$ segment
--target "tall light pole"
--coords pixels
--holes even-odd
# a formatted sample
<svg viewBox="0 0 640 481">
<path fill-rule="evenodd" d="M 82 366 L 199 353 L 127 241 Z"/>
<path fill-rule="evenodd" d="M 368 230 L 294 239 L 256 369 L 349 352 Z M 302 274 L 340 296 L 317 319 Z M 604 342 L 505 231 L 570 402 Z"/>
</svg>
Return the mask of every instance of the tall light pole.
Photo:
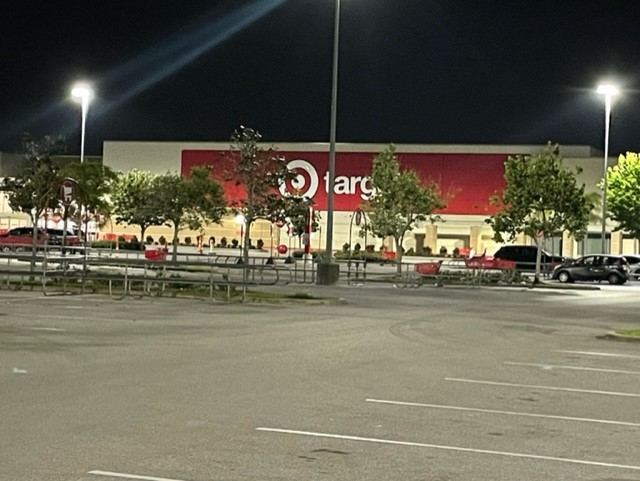
<svg viewBox="0 0 640 481">
<path fill-rule="evenodd" d="M 93 97 L 93 91 L 90 85 L 83 82 L 79 82 L 72 87 L 71 96 L 73 99 L 81 104 L 81 138 L 80 163 L 84 164 L 85 139 L 86 123 L 86 119 L 89 105 Z M 80 205 L 80 210 L 81 216 L 80 218 L 81 226 L 84 221 L 85 214 L 83 205 Z M 88 220 L 84 232 L 84 241 L 87 242 L 88 228 Z M 65 236 L 67 227 L 66 222 L 66 213 L 65 216 Z"/>
<path fill-rule="evenodd" d="M 330 264 L 334 258 L 332 254 L 333 248 L 334 203 L 335 166 L 336 146 L 337 106 L 338 75 L 339 55 L 339 34 L 340 12 L 340 0 L 335 0 L 334 38 L 333 49 L 333 65 L 332 82 L 331 105 L 330 130 L 330 142 L 327 185 L 327 219 L 326 248 L 325 261 Z"/>
<path fill-rule="evenodd" d="M 604 151 L 603 174 L 603 191 L 602 214 L 602 218 L 601 249 L 602 253 L 606 253 L 606 228 L 607 206 L 607 178 L 608 162 L 609 140 L 611 113 L 612 97 L 618 94 L 619 91 L 617 87 L 611 84 L 602 84 L 597 87 L 597 93 L 605 96 L 605 132 Z"/>
<path fill-rule="evenodd" d="M 71 95 L 73 99 L 81 104 L 81 139 L 80 162 L 84 164 L 85 137 L 86 125 L 86 119 L 88 108 L 93 96 L 93 90 L 87 83 L 76 83 L 71 90 Z"/>
</svg>

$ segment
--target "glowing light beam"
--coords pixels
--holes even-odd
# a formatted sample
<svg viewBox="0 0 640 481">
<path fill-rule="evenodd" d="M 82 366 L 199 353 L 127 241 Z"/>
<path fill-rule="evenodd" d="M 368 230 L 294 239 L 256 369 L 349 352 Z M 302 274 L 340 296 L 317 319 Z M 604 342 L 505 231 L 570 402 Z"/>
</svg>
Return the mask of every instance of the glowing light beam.
<svg viewBox="0 0 640 481">
<path fill-rule="evenodd" d="M 142 53 L 105 77 L 103 81 L 107 83 L 124 83 L 128 84 L 127 90 L 121 92 L 117 99 L 103 108 L 108 110 L 122 103 L 167 78 L 262 18 L 286 2 L 286 0 L 258 0 L 218 18 L 194 31 L 186 34 L 175 34 L 149 50 Z"/>
<path fill-rule="evenodd" d="M 92 76 L 101 91 L 117 91 L 119 95 L 111 95 L 111 102 L 97 100 L 94 110 L 94 116 L 100 116 L 172 75 L 245 29 L 284 4 L 287 0 L 255 0 L 222 16 L 218 16 L 200 26 L 190 26 L 164 40 L 107 73 L 100 76 Z M 55 101 L 38 112 L 30 112 L 19 118 L 14 118 L 10 125 L 2 125 L 0 130 L 3 134 L 3 140 L 46 125 L 46 130 L 50 130 L 66 107 L 62 101 Z M 64 127 L 64 134 L 72 131 L 74 127 L 70 124 Z"/>
</svg>

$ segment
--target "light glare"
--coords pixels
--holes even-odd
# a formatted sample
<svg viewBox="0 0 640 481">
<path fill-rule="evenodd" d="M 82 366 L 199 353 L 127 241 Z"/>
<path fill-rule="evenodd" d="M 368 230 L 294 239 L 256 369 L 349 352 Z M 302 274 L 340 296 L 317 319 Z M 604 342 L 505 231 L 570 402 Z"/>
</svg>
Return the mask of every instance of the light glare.
<svg viewBox="0 0 640 481">
<path fill-rule="evenodd" d="M 619 93 L 619 89 L 615 85 L 609 84 L 602 84 L 597 87 L 597 93 L 609 96 L 613 96 L 618 94 Z"/>
<path fill-rule="evenodd" d="M 81 83 L 74 86 L 71 91 L 71 96 L 75 99 L 81 101 L 88 100 L 93 96 L 93 92 L 90 86 L 83 83 Z"/>
</svg>

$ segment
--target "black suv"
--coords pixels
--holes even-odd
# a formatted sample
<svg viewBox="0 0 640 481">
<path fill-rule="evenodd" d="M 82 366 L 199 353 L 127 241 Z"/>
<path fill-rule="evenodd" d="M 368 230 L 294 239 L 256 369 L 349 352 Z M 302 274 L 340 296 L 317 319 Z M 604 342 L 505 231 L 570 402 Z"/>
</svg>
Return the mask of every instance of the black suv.
<svg viewBox="0 0 640 481">
<path fill-rule="evenodd" d="M 629 268 L 628 263 L 624 256 L 603 254 L 595 254 L 584 256 L 556 267 L 553 273 L 552 279 L 556 279 L 563 283 L 578 281 L 607 281 L 611 284 L 623 284 L 628 280 L 629 274 Z"/>
<path fill-rule="evenodd" d="M 533 245 L 511 245 L 501 247 L 494 255 L 493 257 L 516 262 L 516 269 L 522 271 L 534 271 L 536 263 L 537 247 Z M 541 270 L 552 271 L 555 266 L 564 262 L 566 258 L 554 255 L 542 250 L 541 255 Z"/>
</svg>

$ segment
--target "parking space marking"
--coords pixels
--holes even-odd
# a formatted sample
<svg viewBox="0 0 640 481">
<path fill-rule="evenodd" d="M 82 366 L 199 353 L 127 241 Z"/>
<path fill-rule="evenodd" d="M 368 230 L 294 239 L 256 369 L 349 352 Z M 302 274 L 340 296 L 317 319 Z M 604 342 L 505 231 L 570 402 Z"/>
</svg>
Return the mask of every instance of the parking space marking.
<svg viewBox="0 0 640 481">
<path fill-rule="evenodd" d="M 184 481 L 176 479 L 156 477 L 150 476 L 137 475 L 124 473 L 119 473 L 106 471 L 96 470 L 92 470 L 87 473 L 91 475 L 113 477 L 117 478 L 137 480 L 152 481 Z"/>
<path fill-rule="evenodd" d="M 489 385 L 511 387 L 517 387 L 537 389 L 571 392 L 616 396 L 629 397 L 636 397 L 640 398 L 640 394 L 632 393 L 618 392 L 594 390 L 589 390 L 570 388 L 548 386 L 511 383 L 503 382 L 488 381 L 457 378 L 447 378 L 444 379 L 447 381 L 469 383 Z"/>
<path fill-rule="evenodd" d="M 553 352 L 565 353 L 570 354 L 576 354 L 588 356 L 613 357 L 640 359 L 640 355 L 623 354 L 615 353 L 598 352 L 584 351 L 560 350 L 554 350 Z"/>
<path fill-rule="evenodd" d="M 626 422 L 608 420 L 552 415 L 538 414 L 521 412 L 497 410 L 445 405 L 430 404 L 398 401 L 374 399 L 368 398 L 365 402 L 403 406 L 418 407 L 459 411 L 504 415 L 540 418 L 571 421 L 595 423 L 617 425 L 635 427 L 640 427 L 640 423 Z"/>
<path fill-rule="evenodd" d="M 66 329 L 49 327 L 28 327 L 29 330 L 41 331 L 60 332 L 66 332 Z"/>
<path fill-rule="evenodd" d="M 34 320 L 42 319 L 47 320 L 81 321 L 86 321 L 88 316 L 79 314 L 75 315 L 70 314 L 68 315 L 58 315 L 36 314 L 32 314 L 12 313 L 10 317 L 19 318 L 28 318 Z M 102 322 L 113 322 L 117 320 L 117 319 L 101 317 L 96 317 L 92 315 L 90 318 L 91 321 Z M 119 321 L 131 322 L 130 320 L 120 319 Z"/>
<path fill-rule="evenodd" d="M 503 456 L 517 458 L 523 458 L 567 463 L 594 466 L 640 471 L 640 466 L 617 464 L 594 461 L 529 454 L 479 449 L 462 447 L 392 440 L 384 439 L 326 433 L 304 431 L 274 428 L 258 427 L 257 431 L 313 437 L 337 439 L 352 441 L 375 443 L 413 447 L 419 447 L 449 451 Z"/>
<path fill-rule="evenodd" d="M 640 375 L 640 371 L 634 371 L 598 368 L 582 367 L 576 366 L 556 365 L 535 363 L 531 363 L 513 362 L 505 361 L 504 364 L 509 365 L 517 366 L 534 367 L 538 367 L 545 370 L 561 369 L 570 370 L 580 370 L 597 372 L 608 373 L 623 374 L 636 375 Z"/>
</svg>

